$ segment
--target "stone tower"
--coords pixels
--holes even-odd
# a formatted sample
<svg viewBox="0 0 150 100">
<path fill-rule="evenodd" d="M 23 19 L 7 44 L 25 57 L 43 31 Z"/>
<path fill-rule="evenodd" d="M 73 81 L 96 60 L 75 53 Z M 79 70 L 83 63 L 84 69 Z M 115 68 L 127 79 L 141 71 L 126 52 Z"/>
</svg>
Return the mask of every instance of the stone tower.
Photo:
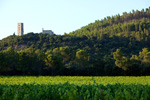
<svg viewBox="0 0 150 100">
<path fill-rule="evenodd" d="M 24 28 L 23 23 L 18 23 L 18 36 L 22 36 L 24 33 Z"/>
</svg>

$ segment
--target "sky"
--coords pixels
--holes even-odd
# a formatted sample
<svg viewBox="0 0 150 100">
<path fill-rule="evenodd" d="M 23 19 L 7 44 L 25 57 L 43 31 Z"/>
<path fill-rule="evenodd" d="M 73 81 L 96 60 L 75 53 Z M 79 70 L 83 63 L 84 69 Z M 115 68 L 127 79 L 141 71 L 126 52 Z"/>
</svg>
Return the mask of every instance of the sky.
<svg viewBox="0 0 150 100">
<path fill-rule="evenodd" d="M 11 35 L 15 32 L 16 36 L 17 34 L 17 23 L 21 23 L 20 22 L 24 23 L 24 34 L 26 34 L 30 32 L 38 33 L 42 32 L 42 27 L 46 30 L 52 30 L 55 34 L 59 35 L 63 35 L 64 33 L 68 33 L 76 30 L 91 23 L 95 22 L 95 20 L 100 20 L 108 16 L 113 16 L 118 14 L 122 15 L 123 12 L 129 12 L 133 10 L 141 10 L 150 7 L 150 0 L 0 0 L 0 40 L 7 37 Z"/>
</svg>

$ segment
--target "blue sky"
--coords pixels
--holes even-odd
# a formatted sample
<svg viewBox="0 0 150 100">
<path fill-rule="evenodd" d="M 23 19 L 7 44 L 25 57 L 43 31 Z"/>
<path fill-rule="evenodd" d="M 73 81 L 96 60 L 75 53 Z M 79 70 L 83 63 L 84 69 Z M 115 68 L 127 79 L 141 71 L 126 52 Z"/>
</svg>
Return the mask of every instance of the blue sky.
<svg viewBox="0 0 150 100">
<path fill-rule="evenodd" d="M 122 15 L 123 12 L 129 12 L 133 10 L 140 10 L 143 8 L 148 8 L 150 5 L 150 0 L 0 0 L 0 39 L 4 38 L 11 35 L 15 32 L 17 35 L 17 23 L 22 22 L 24 23 L 24 30 L 25 34 L 31 32 L 37 33 L 41 32 L 43 28 L 47 30 L 52 30 L 55 32 L 54 33 L 63 35 L 65 31 L 67 33 L 68 33 L 81 28 L 82 27 L 91 23 L 95 22 L 95 20 L 100 20 L 104 18 L 105 17 L 114 15 L 118 14 Z"/>
</svg>

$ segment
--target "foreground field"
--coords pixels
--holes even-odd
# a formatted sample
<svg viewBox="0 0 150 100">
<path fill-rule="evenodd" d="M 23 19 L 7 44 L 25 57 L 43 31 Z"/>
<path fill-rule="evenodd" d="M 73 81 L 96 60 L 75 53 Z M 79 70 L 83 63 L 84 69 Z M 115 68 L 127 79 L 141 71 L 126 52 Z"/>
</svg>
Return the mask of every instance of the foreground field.
<svg viewBox="0 0 150 100">
<path fill-rule="evenodd" d="M 36 77 L 2 77 L 1 75 L 0 80 L 0 100 L 150 100 L 150 77 L 57 77 L 42 77 L 44 76 Z"/>
<path fill-rule="evenodd" d="M 107 86 L 99 85 L 80 85 L 82 86 L 73 85 L 66 83 L 65 84 L 51 85 L 37 85 L 31 84 L 17 85 L 0 85 L 0 100 L 150 100 L 150 86 L 146 85 L 122 85 L 118 84 L 114 85 L 105 85 Z"/>
</svg>

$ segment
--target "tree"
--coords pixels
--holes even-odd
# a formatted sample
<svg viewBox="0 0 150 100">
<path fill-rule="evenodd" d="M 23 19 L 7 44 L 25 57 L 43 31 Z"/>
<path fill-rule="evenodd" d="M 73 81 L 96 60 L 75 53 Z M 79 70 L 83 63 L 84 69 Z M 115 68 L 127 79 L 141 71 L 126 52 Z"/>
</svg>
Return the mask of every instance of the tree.
<svg viewBox="0 0 150 100">
<path fill-rule="evenodd" d="M 63 62 L 68 61 L 70 57 L 70 52 L 69 47 L 61 47 L 59 48 L 60 52 L 60 53 L 63 59 Z"/>
<path fill-rule="evenodd" d="M 61 58 L 61 56 L 59 48 L 57 47 L 58 48 L 54 48 L 52 52 L 53 55 L 58 57 Z"/>
<path fill-rule="evenodd" d="M 60 59 L 57 57 L 51 54 L 49 55 L 47 55 L 47 56 L 44 61 L 45 61 L 46 65 L 47 65 L 46 69 L 49 69 L 47 70 L 51 69 L 51 75 L 53 76 L 57 74 L 58 74 L 58 72 L 62 73 L 60 72 L 62 68 L 62 63 L 61 59 Z"/>
<path fill-rule="evenodd" d="M 39 75 L 43 74 L 42 73 L 42 69 L 44 68 L 42 68 L 44 64 L 44 60 L 46 56 L 44 53 L 43 51 L 42 53 L 42 51 L 38 49 L 38 50 L 35 51 L 36 56 L 37 56 L 35 60 L 36 60 L 36 66 L 38 74 Z"/>
<path fill-rule="evenodd" d="M 122 51 L 119 49 L 117 49 L 116 52 L 113 53 L 114 60 L 115 59 L 121 59 L 123 55 Z"/>
<path fill-rule="evenodd" d="M 5 66 L 4 66 L 7 70 L 8 73 L 9 71 L 10 75 L 12 71 L 13 73 L 11 74 L 15 74 L 15 69 L 16 71 L 15 66 L 17 65 L 18 59 L 18 55 L 16 51 L 14 51 L 13 47 L 8 47 L 10 48 L 6 48 L 8 49 L 3 51 L 5 61 L 3 62 L 5 62 Z"/>
<path fill-rule="evenodd" d="M 9 72 L 11 70 L 8 66 L 7 61 L 5 58 L 5 54 L 2 52 L 0 52 L 0 74 L 7 72 Z"/>
<path fill-rule="evenodd" d="M 29 56 L 26 55 L 28 54 L 23 51 L 20 51 L 18 52 L 19 56 L 18 63 L 16 67 L 17 71 L 19 71 L 21 75 L 22 72 L 23 75 L 27 75 L 30 70 L 29 71 L 29 67 L 33 67 L 29 65 Z"/>
<path fill-rule="evenodd" d="M 143 62 L 145 62 L 148 52 L 148 48 L 143 48 L 141 53 L 140 51 L 139 54 L 139 59 Z"/>
<path fill-rule="evenodd" d="M 76 59 L 77 65 L 78 63 L 81 68 L 82 70 L 82 68 L 86 68 L 88 64 L 88 56 L 85 50 L 83 50 L 79 49 L 76 53 Z"/>
<path fill-rule="evenodd" d="M 128 58 L 124 57 L 122 51 L 119 49 L 117 49 L 116 52 L 113 53 L 113 57 L 116 61 L 115 60 L 116 67 L 117 65 L 120 69 L 121 68 L 126 71 L 127 69 L 128 71 L 129 62 Z"/>
<path fill-rule="evenodd" d="M 34 56 L 34 53 L 35 51 L 33 47 L 29 47 L 31 48 L 28 48 L 24 50 L 27 54 L 29 56 Z"/>
</svg>

